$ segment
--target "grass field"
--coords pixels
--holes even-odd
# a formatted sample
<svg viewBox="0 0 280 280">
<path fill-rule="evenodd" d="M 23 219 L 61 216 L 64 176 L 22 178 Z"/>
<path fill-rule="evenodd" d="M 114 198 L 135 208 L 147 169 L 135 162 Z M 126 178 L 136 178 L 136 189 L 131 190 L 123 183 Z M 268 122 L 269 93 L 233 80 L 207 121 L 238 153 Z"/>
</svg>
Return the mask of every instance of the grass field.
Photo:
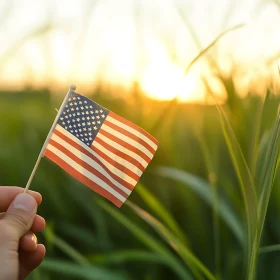
<svg viewBox="0 0 280 280">
<path fill-rule="evenodd" d="M 242 100 L 233 92 L 228 92 L 228 102 L 221 107 L 155 101 L 149 100 L 140 94 L 132 93 L 129 98 L 119 99 L 103 92 L 95 92 L 88 96 L 102 105 L 143 127 L 159 140 L 160 145 L 155 157 L 130 197 L 128 202 L 120 210 L 78 182 L 47 159 L 43 159 L 30 189 L 42 192 L 43 203 L 38 212 L 46 218 L 48 227 L 38 239 L 46 244 L 47 256 L 42 266 L 34 272 L 30 279 L 103 279 L 107 280 L 122 279 L 218 279 L 279 279 L 280 244 L 280 202 L 278 160 L 280 126 L 277 111 L 280 97 L 268 91 L 263 97 L 251 95 Z M 16 185 L 24 187 L 56 113 L 55 109 L 60 105 L 64 93 L 57 97 L 47 90 L 26 89 L 22 92 L 0 92 L 0 185 Z"/>
</svg>

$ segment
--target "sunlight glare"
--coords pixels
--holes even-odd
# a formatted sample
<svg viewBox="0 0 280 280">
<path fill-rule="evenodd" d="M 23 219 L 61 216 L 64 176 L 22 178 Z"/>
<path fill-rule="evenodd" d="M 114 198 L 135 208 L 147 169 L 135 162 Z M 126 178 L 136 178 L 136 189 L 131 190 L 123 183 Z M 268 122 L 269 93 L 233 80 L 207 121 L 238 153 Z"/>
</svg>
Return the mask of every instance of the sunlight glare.
<svg viewBox="0 0 280 280">
<path fill-rule="evenodd" d="M 170 100 L 176 97 L 180 100 L 189 101 L 193 101 L 197 100 L 196 94 L 197 86 L 194 75 L 189 74 L 184 77 L 184 71 L 177 66 L 171 63 L 169 64 L 155 64 L 148 67 L 144 74 L 141 82 L 143 89 L 151 98 L 163 100 Z"/>
<path fill-rule="evenodd" d="M 143 89 L 151 98 L 162 100 L 170 100 L 176 97 L 180 100 L 189 101 L 196 101 L 198 98 L 197 94 L 198 90 L 198 82 L 193 72 L 189 72 L 188 75 L 185 75 L 184 71 L 186 70 L 172 62 L 166 50 L 161 44 L 150 39 L 148 44 L 149 48 L 150 62 L 145 69 L 144 73 L 140 81 Z"/>
</svg>

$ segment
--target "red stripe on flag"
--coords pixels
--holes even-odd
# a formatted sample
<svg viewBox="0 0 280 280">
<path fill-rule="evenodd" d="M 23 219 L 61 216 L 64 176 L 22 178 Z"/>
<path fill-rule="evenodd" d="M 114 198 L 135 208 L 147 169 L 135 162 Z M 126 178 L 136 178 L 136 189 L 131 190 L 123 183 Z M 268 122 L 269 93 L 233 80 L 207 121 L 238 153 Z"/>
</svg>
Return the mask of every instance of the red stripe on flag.
<svg viewBox="0 0 280 280">
<path fill-rule="evenodd" d="M 110 111 L 109 116 L 110 116 L 115 119 L 127 125 L 140 132 L 148 138 L 156 145 L 158 145 L 158 141 L 147 132 L 143 129 L 131 122 L 125 119 Z"/>
<path fill-rule="evenodd" d="M 78 164 L 96 176 L 103 181 L 121 195 L 126 198 L 128 197 L 128 194 L 113 184 L 110 180 L 97 170 L 84 161 L 80 158 L 76 156 L 72 153 L 66 148 L 52 139 L 48 142 L 69 157 Z"/>
<path fill-rule="evenodd" d="M 129 150 L 137 154 L 141 157 L 148 163 L 152 160 L 147 156 L 147 155 L 137 148 L 113 135 L 110 133 L 102 129 L 102 126 L 98 133 L 102 134 L 103 135 L 108 138 L 124 147 Z"/>
<path fill-rule="evenodd" d="M 68 173 L 71 175 L 76 179 L 93 190 L 112 202 L 114 204 L 118 207 L 122 207 L 123 202 L 101 187 L 97 184 L 87 178 L 80 173 L 65 162 L 49 150 L 46 150 L 45 155 L 47 157 L 51 160 L 58 165 Z"/>
<path fill-rule="evenodd" d="M 146 142 L 140 138 L 128 131 L 119 126 L 114 124 L 107 120 L 105 120 L 104 124 L 105 124 L 116 131 L 126 136 L 140 144 L 153 154 L 155 153 L 155 150 Z M 131 144 L 133 145 L 132 142 Z"/>
<path fill-rule="evenodd" d="M 57 130 L 55 130 L 54 133 L 55 134 L 64 140 L 69 144 L 78 150 L 85 154 L 89 157 L 95 161 L 102 167 L 103 167 L 110 176 L 117 181 L 122 185 L 130 190 L 133 190 L 135 186 L 125 181 L 124 180 L 113 173 L 107 168 L 105 164 L 104 164 L 96 157 L 80 145 L 69 138 Z"/>
<path fill-rule="evenodd" d="M 91 148 L 93 151 L 105 160 L 116 168 L 124 173 L 128 176 L 137 181 L 138 181 L 139 177 L 140 176 L 136 174 L 129 169 L 127 168 L 123 165 L 115 161 L 104 153 L 94 146 L 92 144 Z"/>
<path fill-rule="evenodd" d="M 143 172 L 145 169 L 145 167 L 139 162 L 134 158 L 129 155 L 125 154 L 125 153 L 120 151 L 119 149 L 115 148 L 108 144 L 98 137 L 98 134 L 94 140 L 94 142 L 96 142 L 98 143 L 108 150 L 116 155 L 120 156 L 119 157 L 123 158 L 132 164 L 137 167 Z"/>
</svg>

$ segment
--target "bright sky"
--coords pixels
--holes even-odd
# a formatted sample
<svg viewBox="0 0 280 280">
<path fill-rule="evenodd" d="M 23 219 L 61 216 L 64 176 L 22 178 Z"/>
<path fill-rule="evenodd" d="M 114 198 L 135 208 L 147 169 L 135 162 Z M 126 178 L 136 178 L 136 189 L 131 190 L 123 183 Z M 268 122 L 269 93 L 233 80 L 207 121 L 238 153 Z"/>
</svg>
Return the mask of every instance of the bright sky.
<svg viewBox="0 0 280 280">
<path fill-rule="evenodd" d="M 194 57 L 224 30 L 240 23 L 247 23 L 246 27 L 234 31 L 223 38 L 211 52 L 222 69 L 226 71 L 230 70 L 234 60 L 236 79 L 241 92 L 247 92 L 252 84 L 262 88 L 266 87 L 270 77 L 277 77 L 277 60 L 275 59 L 269 64 L 270 59 L 280 57 L 280 0 L 117 0 L 31 0 L 27 1 L 15 0 L 0 0 L 0 32 L 2 40 L 0 47 L 0 83 L 4 86 L 17 87 L 25 84 L 44 85 L 50 84 L 67 87 L 69 83 L 75 83 L 79 89 L 93 87 L 100 80 L 107 83 L 120 85 L 129 88 L 135 81 L 139 82 L 145 92 L 153 98 L 170 99 L 176 96 L 185 101 L 201 101 L 204 97 L 201 75 L 211 76 L 205 59 L 199 60 L 187 75 L 184 74 L 186 67 Z M 34 32 L 47 24 L 52 24 L 52 28 L 46 32 Z M 29 35 L 33 30 L 33 36 Z"/>
</svg>

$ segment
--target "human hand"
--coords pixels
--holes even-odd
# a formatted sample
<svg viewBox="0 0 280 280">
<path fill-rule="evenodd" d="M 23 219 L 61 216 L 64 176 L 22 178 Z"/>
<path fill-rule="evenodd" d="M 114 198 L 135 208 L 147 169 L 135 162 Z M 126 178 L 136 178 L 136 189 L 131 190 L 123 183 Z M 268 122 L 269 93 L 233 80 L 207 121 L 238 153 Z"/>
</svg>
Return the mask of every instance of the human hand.
<svg viewBox="0 0 280 280">
<path fill-rule="evenodd" d="M 18 187 L 0 187 L 0 280 L 22 280 L 31 273 L 34 269 L 40 265 L 44 258 L 46 251 L 44 245 L 40 244 L 37 245 L 37 239 L 34 233 L 42 231 L 45 227 L 45 221 L 41 216 L 36 215 L 37 207 L 43 201 L 41 196 L 38 192 L 29 191 L 28 194 L 23 193 L 23 189 Z"/>
</svg>

